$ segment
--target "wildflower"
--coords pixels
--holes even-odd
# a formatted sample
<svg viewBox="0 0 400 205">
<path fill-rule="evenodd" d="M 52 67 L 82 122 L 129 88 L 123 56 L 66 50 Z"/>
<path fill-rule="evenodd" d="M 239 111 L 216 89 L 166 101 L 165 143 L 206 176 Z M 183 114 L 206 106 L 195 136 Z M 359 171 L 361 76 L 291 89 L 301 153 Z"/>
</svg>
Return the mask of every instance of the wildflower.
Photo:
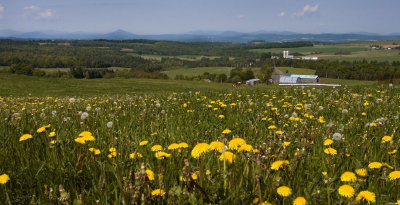
<svg viewBox="0 0 400 205">
<path fill-rule="evenodd" d="M 10 179 L 8 175 L 7 174 L 4 174 L 0 175 L 0 183 L 3 184 L 7 183 Z"/>
<path fill-rule="evenodd" d="M 50 143 L 52 144 L 56 144 L 56 141 L 55 140 L 51 140 Z"/>
<path fill-rule="evenodd" d="M 378 125 L 374 122 L 373 122 L 368 125 L 371 127 L 376 127 Z"/>
<path fill-rule="evenodd" d="M 382 163 L 382 167 L 383 166 L 389 169 L 393 169 L 394 168 L 390 165 L 386 163 Z"/>
<path fill-rule="evenodd" d="M 283 143 L 283 147 L 284 145 L 285 147 L 290 145 L 291 143 L 292 142 L 288 142 L 284 141 Z"/>
<path fill-rule="evenodd" d="M 378 169 L 382 167 L 384 165 L 382 163 L 378 162 L 371 162 L 368 166 L 369 168 L 374 169 Z"/>
<path fill-rule="evenodd" d="M 198 143 L 193 149 L 191 153 L 191 154 L 193 158 L 198 158 L 203 154 L 208 152 L 209 150 L 210 152 L 210 148 L 209 144 L 205 143 Z"/>
<path fill-rule="evenodd" d="M 305 205 L 307 201 L 306 200 L 304 197 L 298 197 L 293 201 L 293 205 Z"/>
<path fill-rule="evenodd" d="M 382 144 L 389 142 L 391 143 L 392 141 L 392 137 L 390 136 L 384 136 L 381 141 Z"/>
<path fill-rule="evenodd" d="M 83 112 L 81 115 L 81 119 L 84 120 L 90 115 L 86 112 Z"/>
<path fill-rule="evenodd" d="M 400 178 L 400 171 L 392 171 L 389 175 L 389 179 L 391 180 L 395 180 Z"/>
<path fill-rule="evenodd" d="M 219 152 L 223 152 L 225 150 L 225 146 L 224 143 L 218 141 L 214 141 L 209 144 L 211 145 L 209 145 L 211 150 L 214 150 Z"/>
<path fill-rule="evenodd" d="M 238 152 L 248 152 L 252 151 L 253 147 L 251 145 L 245 144 L 241 146 L 240 147 L 238 150 Z"/>
<path fill-rule="evenodd" d="M 188 144 L 184 142 L 178 144 L 178 148 L 187 148 L 188 146 Z"/>
<path fill-rule="evenodd" d="M 48 128 L 52 125 L 49 124 L 49 125 L 44 126 L 37 129 L 37 133 L 41 133 L 47 130 L 45 129 Z"/>
<path fill-rule="evenodd" d="M 323 172 L 322 173 L 323 176 L 327 176 L 327 172 L 325 171 Z"/>
<path fill-rule="evenodd" d="M 151 170 L 148 169 L 144 172 L 146 172 L 147 178 L 151 181 L 155 180 L 154 179 L 154 172 Z"/>
<path fill-rule="evenodd" d="M 276 129 L 278 128 L 274 125 L 271 125 L 267 128 L 269 129 L 273 130 L 271 129 Z"/>
<path fill-rule="evenodd" d="M 141 146 L 147 145 L 148 143 L 148 141 L 146 140 L 144 141 L 142 141 L 138 144 Z"/>
<path fill-rule="evenodd" d="M 234 154 L 231 152 L 227 151 L 227 152 L 222 153 L 219 158 L 220 161 L 225 161 L 225 160 L 229 162 L 230 163 L 232 163 L 235 159 L 236 158 L 235 154 Z"/>
<path fill-rule="evenodd" d="M 178 147 L 180 146 L 176 143 L 173 143 L 168 146 L 168 150 L 172 150 L 180 148 Z"/>
<path fill-rule="evenodd" d="M 113 123 L 114 122 L 110 121 L 109 122 L 108 121 L 106 125 L 107 127 L 108 128 L 112 128 L 113 127 Z"/>
<path fill-rule="evenodd" d="M 286 186 L 281 186 L 277 188 L 277 193 L 281 196 L 286 197 L 290 195 L 291 195 L 292 192 L 290 188 Z"/>
<path fill-rule="evenodd" d="M 74 141 L 81 144 L 85 144 L 86 142 L 83 137 L 78 137 L 77 139 L 76 137 Z"/>
<path fill-rule="evenodd" d="M 161 145 L 155 145 L 151 147 L 151 151 L 155 151 L 153 152 L 157 151 L 161 151 L 163 149 Z"/>
<path fill-rule="evenodd" d="M 275 133 L 279 135 L 281 135 L 285 132 L 281 131 L 276 131 Z"/>
<path fill-rule="evenodd" d="M 364 168 L 360 168 L 362 169 L 356 169 L 355 171 L 358 176 L 362 177 L 366 177 L 368 174 L 367 170 Z"/>
<path fill-rule="evenodd" d="M 222 119 L 226 116 L 223 115 L 219 115 L 217 116 Z"/>
<path fill-rule="evenodd" d="M 324 119 L 323 115 L 322 117 L 321 115 L 318 119 L 318 122 L 323 123 L 325 122 Z"/>
<path fill-rule="evenodd" d="M 350 198 L 354 196 L 355 191 L 353 187 L 349 185 L 343 185 L 339 187 L 338 192 L 341 196 L 345 197 Z"/>
<path fill-rule="evenodd" d="M 375 195 L 373 192 L 367 191 L 362 191 L 357 195 L 356 200 L 357 203 L 361 201 L 362 200 L 363 200 L 369 203 L 371 202 L 374 203 L 376 202 Z"/>
<path fill-rule="evenodd" d="M 210 170 L 207 169 L 206 171 L 206 175 L 210 175 L 211 174 Z"/>
<path fill-rule="evenodd" d="M 333 148 L 327 148 L 323 150 L 325 151 L 324 152 L 327 154 L 332 155 L 336 155 L 337 153 L 337 151 Z"/>
<path fill-rule="evenodd" d="M 195 173 L 194 172 L 191 176 L 191 177 L 193 180 L 197 180 L 198 178 L 197 174 Z"/>
<path fill-rule="evenodd" d="M 20 138 L 19 140 L 20 142 L 28 139 L 33 138 L 32 135 L 28 134 L 23 134 Z"/>
<path fill-rule="evenodd" d="M 53 130 L 53 132 L 50 132 L 48 136 L 48 137 L 52 138 L 52 137 L 56 136 L 56 134 Z"/>
<path fill-rule="evenodd" d="M 387 153 L 391 155 L 392 155 L 396 153 L 397 153 L 397 149 L 395 149 L 389 152 Z"/>
<path fill-rule="evenodd" d="M 230 129 L 226 129 L 225 130 L 224 129 L 222 133 L 224 134 L 228 134 L 232 132 L 231 131 Z"/>
<path fill-rule="evenodd" d="M 352 172 L 347 171 L 345 172 L 341 175 L 341 181 L 346 182 L 355 182 L 357 179 L 356 175 Z"/>
<path fill-rule="evenodd" d="M 100 149 L 95 149 L 94 152 L 95 155 L 99 155 L 101 153 Z"/>
<path fill-rule="evenodd" d="M 152 193 L 152 196 L 164 196 L 166 192 L 164 190 L 160 189 L 155 189 L 157 190 L 152 191 L 151 195 Z"/>
<path fill-rule="evenodd" d="M 274 170 L 278 170 L 284 165 L 288 165 L 289 163 L 289 161 L 287 160 L 280 160 L 273 162 L 271 165 L 271 169 Z"/>
<path fill-rule="evenodd" d="M 336 141 L 340 141 L 342 138 L 343 137 L 342 134 L 338 133 L 334 133 L 332 137 L 332 139 Z"/>
<path fill-rule="evenodd" d="M 330 139 L 326 139 L 323 144 L 325 145 L 323 146 L 327 146 L 332 144 L 333 142 L 334 141 Z"/>
<path fill-rule="evenodd" d="M 143 157 L 143 155 L 137 152 L 136 153 L 132 153 L 128 156 L 132 159 L 139 158 L 141 158 Z"/>
<path fill-rule="evenodd" d="M 88 131 L 84 131 L 80 133 L 79 136 L 80 137 L 88 136 L 92 136 L 92 133 Z"/>
<path fill-rule="evenodd" d="M 247 143 L 246 142 L 244 139 L 240 138 L 235 138 L 230 141 L 228 147 L 229 145 L 229 149 L 234 150 L 236 150 L 241 146 Z"/>
<path fill-rule="evenodd" d="M 163 159 L 167 158 L 171 156 L 172 155 L 164 152 L 156 152 L 155 155 L 156 158 L 159 159 Z"/>
</svg>

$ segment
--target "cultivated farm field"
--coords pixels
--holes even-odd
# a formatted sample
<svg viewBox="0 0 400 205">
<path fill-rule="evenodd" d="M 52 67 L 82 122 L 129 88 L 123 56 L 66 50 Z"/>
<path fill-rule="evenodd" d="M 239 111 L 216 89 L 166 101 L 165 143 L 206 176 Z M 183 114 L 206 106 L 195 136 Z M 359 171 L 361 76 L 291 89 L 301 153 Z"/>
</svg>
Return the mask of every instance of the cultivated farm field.
<svg viewBox="0 0 400 205">
<path fill-rule="evenodd" d="M 58 94 L 43 90 L 44 95 L 19 94 L 5 89 L 0 100 L 0 197 L 5 204 L 220 204 L 341 204 L 364 203 L 388 204 L 395 203 L 400 199 L 399 136 L 400 95 L 398 86 L 380 86 L 325 88 L 297 87 L 293 88 L 262 87 L 213 89 L 204 87 L 214 85 L 198 84 L 200 89 L 190 86 L 175 92 L 173 87 L 162 92 L 134 92 L 113 94 L 112 89 L 86 93 L 84 88 L 77 97 L 69 92 Z M 74 83 L 87 81 L 68 81 Z M 140 81 L 144 84 L 152 81 Z M 127 80 L 123 85 L 128 87 Z M 91 89 L 87 83 L 87 90 Z"/>
</svg>

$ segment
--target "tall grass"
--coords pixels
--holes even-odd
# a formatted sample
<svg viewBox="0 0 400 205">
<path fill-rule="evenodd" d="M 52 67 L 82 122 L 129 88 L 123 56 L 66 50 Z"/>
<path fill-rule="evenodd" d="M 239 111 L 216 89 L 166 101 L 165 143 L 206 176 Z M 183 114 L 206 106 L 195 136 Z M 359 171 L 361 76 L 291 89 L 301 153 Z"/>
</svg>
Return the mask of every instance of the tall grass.
<svg viewBox="0 0 400 205">
<path fill-rule="evenodd" d="M 0 174 L 7 174 L 11 180 L 0 186 L 0 197 L 3 203 L 14 204 L 128 204 L 132 203 L 161 204 L 247 204 L 265 202 L 277 204 L 292 204 L 296 197 L 303 197 L 311 204 L 346 204 L 354 202 L 358 193 L 367 190 L 376 194 L 376 204 L 392 203 L 399 199 L 398 180 L 390 180 L 388 174 L 399 169 L 399 154 L 392 151 L 399 148 L 399 89 L 386 86 L 379 87 L 325 88 L 298 88 L 262 90 L 241 89 L 227 92 L 221 91 L 207 93 L 190 91 L 146 94 L 133 94 L 121 96 L 97 96 L 77 98 L 63 97 L 3 97 L 0 101 Z M 191 154 L 195 145 L 202 142 L 208 143 L 222 141 L 228 150 L 217 151 L 207 148 L 197 159 Z M 340 177 L 346 171 L 353 171 L 363 167 L 369 172 L 366 177 L 358 176 L 355 182 L 343 182 Z M 234 138 L 243 138 L 253 148 L 246 151 L 235 150 L 229 143 Z M 337 191 L 340 186 L 349 183 L 355 190 L 355 195 L 350 198 L 343 197 Z M 75 141 L 82 131 L 90 131 L 96 140 L 82 144 Z M 151 149 L 155 145 L 160 145 L 169 156 L 159 160 Z M 276 192 L 279 186 L 289 186 L 292 193 L 285 198 Z M 221 152 L 232 152 L 235 157 L 232 163 L 227 160 L 220 160 Z M 184 142 L 188 144 L 188 148 L 168 149 L 170 144 Z M 342 138 L 334 138 L 332 145 L 324 146 L 324 140 L 333 138 L 334 133 L 340 133 Z M 277 169 L 272 169 L 272 164 L 279 160 L 287 160 L 289 164 L 284 164 Z M 378 169 L 372 169 L 367 166 L 372 162 L 387 163 Z M 330 155 L 325 152 L 328 147 L 336 149 L 338 154 Z M 19 141 L 22 134 L 31 134 L 34 138 Z M 391 136 L 392 140 L 386 143 L 381 142 L 383 136 Z M 166 192 L 163 196 L 157 196 L 155 192 L 158 188 Z M 139 153 L 144 157 L 131 159 L 131 153 Z M 46 125 L 50 125 L 44 132 L 38 133 L 37 129 Z M 145 171 L 154 171 L 154 181 Z M 96 155 L 89 148 L 99 149 L 101 153 Z M 150 141 L 145 146 L 138 145 L 143 140 Z M 48 137 L 53 130 L 57 136 Z M 231 132 L 223 133 L 228 128 Z"/>
</svg>

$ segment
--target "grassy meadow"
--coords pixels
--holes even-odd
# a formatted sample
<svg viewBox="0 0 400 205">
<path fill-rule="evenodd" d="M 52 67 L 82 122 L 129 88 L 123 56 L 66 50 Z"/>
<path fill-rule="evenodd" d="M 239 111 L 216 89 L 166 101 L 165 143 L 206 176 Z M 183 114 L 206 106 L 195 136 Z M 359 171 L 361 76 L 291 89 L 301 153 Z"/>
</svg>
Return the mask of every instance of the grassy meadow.
<svg viewBox="0 0 400 205">
<path fill-rule="evenodd" d="M 359 61 L 365 59 L 369 61 L 396 61 L 400 60 L 400 50 L 386 50 L 382 49 L 378 50 L 374 50 L 369 47 L 372 45 L 390 45 L 394 43 L 400 43 L 400 41 L 378 41 L 376 42 L 359 42 L 343 43 L 328 45 L 319 45 L 317 44 L 312 47 L 286 48 L 260 49 L 253 49 L 252 52 L 260 53 L 269 52 L 273 53 L 280 54 L 285 50 L 289 50 L 290 53 L 300 53 L 307 56 L 316 56 L 321 59 L 336 60 Z"/>
<path fill-rule="evenodd" d="M 125 79 L 108 79 L 86 80 L 38 78 L 0 73 L 0 197 L 4 204 L 294 204 L 346 204 L 361 203 L 394 204 L 400 199 L 399 134 L 399 87 L 386 85 L 376 86 L 345 86 L 338 88 L 328 88 L 260 86 L 234 88 L 229 84 L 218 84 L 188 81 Z"/>
</svg>

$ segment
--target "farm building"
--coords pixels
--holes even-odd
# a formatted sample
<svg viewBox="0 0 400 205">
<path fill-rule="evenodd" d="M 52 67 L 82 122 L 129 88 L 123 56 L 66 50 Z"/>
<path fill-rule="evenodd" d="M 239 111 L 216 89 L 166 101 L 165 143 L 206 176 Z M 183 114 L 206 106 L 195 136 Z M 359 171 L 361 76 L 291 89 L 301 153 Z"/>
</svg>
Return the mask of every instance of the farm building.
<svg viewBox="0 0 400 205">
<path fill-rule="evenodd" d="M 320 81 L 319 77 L 316 75 L 300 75 L 292 74 L 289 76 L 293 77 L 297 77 L 299 78 L 301 83 L 315 83 Z"/>
<path fill-rule="evenodd" d="M 285 76 L 281 76 L 279 80 L 279 83 L 300 83 L 300 79 L 299 77 Z"/>
<path fill-rule="evenodd" d="M 246 84 L 249 85 L 253 86 L 254 85 L 261 82 L 260 79 L 256 79 L 258 78 L 254 79 L 250 79 L 246 81 Z"/>
</svg>

